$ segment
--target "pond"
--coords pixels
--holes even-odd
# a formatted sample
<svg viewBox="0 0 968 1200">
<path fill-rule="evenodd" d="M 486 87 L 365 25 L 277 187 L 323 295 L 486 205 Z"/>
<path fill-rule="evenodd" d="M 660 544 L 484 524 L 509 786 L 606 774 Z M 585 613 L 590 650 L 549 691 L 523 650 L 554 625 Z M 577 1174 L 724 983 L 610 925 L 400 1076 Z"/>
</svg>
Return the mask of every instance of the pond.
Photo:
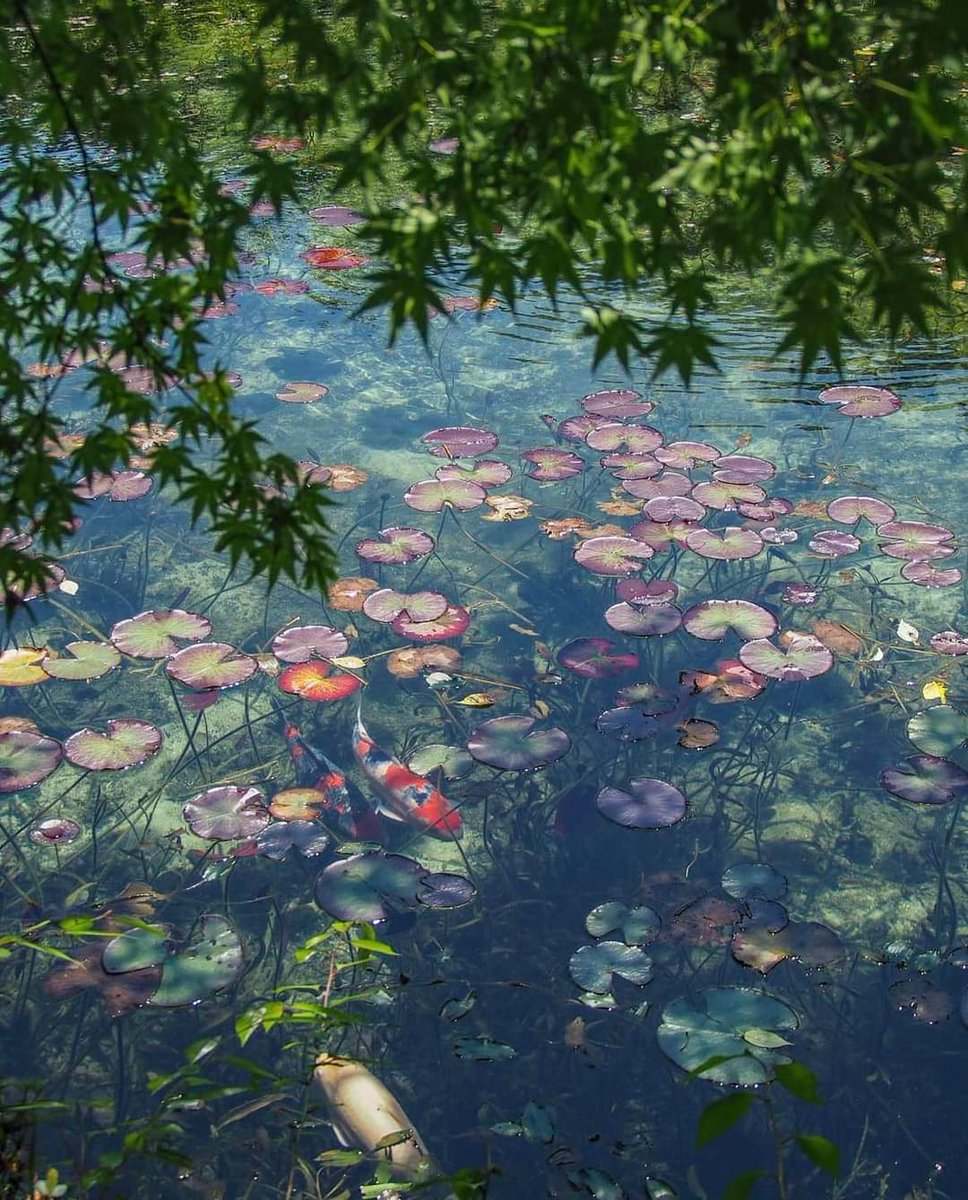
<svg viewBox="0 0 968 1200">
<path fill-rule="evenodd" d="M 576 301 L 526 296 L 514 314 L 447 285 L 450 312 L 432 320 L 428 350 L 410 335 L 388 350 L 382 314 L 355 317 L 367 251 L 334 194 L 321 211 L 259 216 L 233 295 L 207 313 L 213 359 L 235 374 L 235 408 L 332 491 L 341 580 L 326 600 L 233 575 L 165 494 L 135 476 L 104 481 L 63 564 L 74 587 L 36 599 L 12 627 L 0 662 L 5 1158 L 58 1169 L 69 1194 L 180 1196 L 389 1196 L 413 1185 L 389 1176 L 413 1132 L 362 1159 L 352 1105 L 334 1110 L 312 1074 L 318 1054 L 360 1059 L 390 1091 L 442 1171 L 480 1170 L 491 1198 L 715 1196 L 745 1172 L 751 1196 L 961 1196 L 965 1189 L 966 891 L 964 655 L 968 650 L 960 533 L 967 369 L 955 346 L 919 344 L 852 351 L 844 377 L 772 357 L 769 320 L 742 297 L 720 330 L 722 371 L 682 384 L 589 368 Z M 89 418 L 82 367 L 58 385 L 58 409 L 79 433 Z M 146 459 L 164 431 L 145 433 Z"/>
</svg>

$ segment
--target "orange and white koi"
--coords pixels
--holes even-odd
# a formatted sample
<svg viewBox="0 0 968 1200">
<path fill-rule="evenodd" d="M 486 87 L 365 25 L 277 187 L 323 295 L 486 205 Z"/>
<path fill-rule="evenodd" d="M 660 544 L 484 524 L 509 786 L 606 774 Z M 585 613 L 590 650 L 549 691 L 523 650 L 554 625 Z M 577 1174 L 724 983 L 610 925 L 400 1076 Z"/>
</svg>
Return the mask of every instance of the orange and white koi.
<svg viewBox="0 0 968 1200">
<path fill-rule="evenodd" d="M 353 737 L 353 750 L 357 761 L 382 801 L 381 810 L 389 817 L 412 824 L 427 834 L 440 838 L 459 838 L 462 834 L 462 823 L 459 813 L 453 809 L 438 788 L 377 745 L 361 723 L 361 704 L 358 708 Z"/>
</svg>

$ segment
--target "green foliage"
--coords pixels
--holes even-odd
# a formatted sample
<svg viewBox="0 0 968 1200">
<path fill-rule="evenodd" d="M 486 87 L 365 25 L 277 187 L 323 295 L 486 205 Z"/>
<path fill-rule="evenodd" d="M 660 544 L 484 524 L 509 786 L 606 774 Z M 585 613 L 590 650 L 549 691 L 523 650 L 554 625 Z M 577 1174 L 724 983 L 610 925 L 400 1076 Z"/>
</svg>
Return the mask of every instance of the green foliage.
<svg viewBox="0 0 968 1200">
<path fill-rule="evenodd" d="M 714 1139 L 725 1133 L 737 1123 L 749 1111 L 753 1098 L 750 1093 L 737 1092 L 712 1102 L 702 1110 L 697 1126 L 696 1147 L 700 1149 Z"/>
</svg>

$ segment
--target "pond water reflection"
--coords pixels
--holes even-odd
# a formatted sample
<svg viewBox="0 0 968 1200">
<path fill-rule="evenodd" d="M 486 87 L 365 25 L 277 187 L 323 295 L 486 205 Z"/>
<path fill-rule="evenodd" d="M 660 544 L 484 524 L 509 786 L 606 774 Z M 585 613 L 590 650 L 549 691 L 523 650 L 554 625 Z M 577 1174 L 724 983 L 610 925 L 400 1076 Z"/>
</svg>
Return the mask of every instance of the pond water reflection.
<svg viewBox="0 0 968 1200">
<path fill-rule="evenodd" d="M 465 295 L 431 325 L 429 353 L 410 335 L 388 351 L 381 315 L 353 318 L 361 269 L 310 268 L 300 254 L 320 242 L 361 251 L 355 233 L 291 212 L 261 219 L 229 304 L 210 311 L 212 359 L 237 374 L 236 408 L 337 494 L 332 521 L 343 581 L 328 600 L 235 578 L 162 493 L 95 499 L 66 566 L 78 592 L 35 601 L 10 643 L 35 653 L 3 662 L 1 753 L 6 935 L 39 941 L 46 953 L 12 941 L 0 966 L 8 1105 L 39 1096 L 38 1166 L 58 1165 L 74 1194 L 82 1173 L 124 1158 L 121 1191 L 244 1197 L 342 1195 L 374 1174 L 341 1154 L 310 1072 L 317 1052 L 363 1057 L 393 1091 L 444 1169 L 492 1166 L 491 1197 L 715 1195 L 742 1170 L 776 1171 L 775 1130 L 825 1136 L 841 1146 L 841 1181 L 833 1185 L 791 1145 L 784 1196 L 960 1196 L 968 1171 L 963 1136 L 966 999 L 964 648 L 958 407 L 968 395 L 966 365 L 944 344 L 856 352 L 846 381 L 895 393 L 902 407 L 884 416 L 852 416 L 820 393 L 844 381 L 824 370 L 800 382 L 793 361 L 771 358 L 772 332 L 756 310 L 740 306 L 719 331 L 723 372 L 681 384 L 588 369 L 575 302 L 525 297 L 518 312 L 474 312 Z M 708 1101 L 763 1082 L 791 1058 L 817 1073 L 823 1105 L 762 1087 L 771 1106 L 697 1152 L 696 1118 Z M 375 741 L 440 787 L 449 805 L 433 817 L 358 747 L 357 704 Z M 80 432 L 87 418 L 81 371 L 59 391 L 63 415 Z M 353 839 L 372 839 L 365 858 L 343 865 Z M 74 642 L 92 665 L 63 672 Z M 377 796 L 403 820 L 374 815 Z"/>
</svg>

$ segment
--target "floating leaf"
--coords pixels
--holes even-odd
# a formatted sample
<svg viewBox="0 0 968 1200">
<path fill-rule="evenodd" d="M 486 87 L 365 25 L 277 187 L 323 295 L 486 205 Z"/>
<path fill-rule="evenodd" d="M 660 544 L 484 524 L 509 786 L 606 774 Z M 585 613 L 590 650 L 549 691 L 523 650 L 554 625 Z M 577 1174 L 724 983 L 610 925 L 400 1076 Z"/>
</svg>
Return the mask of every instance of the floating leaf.
<svg viewBox="0 0 968 1200">
<path fill-rule="evenodd" d="M 40 662 L 45 673 L 54 678 L 65 680 L 74 680 L 85 681 L 101 677 L 117 667 L 121 660 L 119 651 L 110 643 L 89 641 L 77 641 L 66 644 L 65 649 L 72 657 L 66 658 L 47 656 Z"/>
<path fill-rule="evenodd" d="M 773 614 L 755 603 L 739 599 L 717 600 L 703 601 L 689 609 L 683 614 L 682 623 L 685 629 L 695 637 L 707 640 L 722 640 L 731 629 L 743 640 L 768 638 L 776 632 L 777 622 Z"/>
<path fill-rule="evenodd" d="M 640 392 L 630 389 L 611 389 L 585 395 L 580 402 L 586 412 L 592 415 L 612 418 L 612 420 L 646 415 L 653 410 L 653 405 L 647 401 L 642 401 Z"/>
<path fill-rule="evenodd" d="M 595 574 L 612 576 L 631 575 L 639 571 L 643 562 L 651 558 L 654 552 L 652 547 L 631 537 L 602 536 L 589 538 L 580 543 L 573 553 L 574 560 Z"/>
<path fill-rule="evenodd" d="M 212 625 L 206 617 L 179 609 L 171 610 L 150 610 L 114 624 L 110 632 L 110 641 L 123 653 L 131 657 L 155 659 L 167 657 L 179 649 L 179 641 L 199 642 L 211 633 Z"/>
<path fill-rule="evenodd" d="M 556 447 L 545 447 L 528 450 L 522 453 L 522 458 L 530 464 L 526 473 L 530 478 L 544 482 L 553 482 L 566 480 L 575 477 L 587 468 L 584 460 L 572 452 Z"/>
<path fill-rule="evenodd" d="M 32 842 L 38 845 L 47 846 L 69 844 L 77 839 L 81 832 L 81 826 L 70 818 L 50 818 L 36 824 L 30 828 L 28 836 Z"/>
<path fill-rule="evenodd" d="M 128 929 L 107 943 L 102 954 L 102 966 L 107 973 L 118 974 L 159 965 L 167 956 L 171 931 L 167 926 L 150 927 L 141 926 Z"/>
<path fill-rule="evenodd" d="M 425 444 L 433 455 L 447 458 L 476 457 L 491 451 L 498 445 L 498 437 L 490 431 L 474 427 L 457 426 L 438 428 L 422 436 L 420 440 Z"/>
<path fill-rule="evenodd" d="M 17 729 L 0 732 L 0 793 L 7 793 L 33 786 L 51 774 L 60 763 L 63 753 L 60 743 L 29 730 Z"/>
<path fill-rule="evenodd" d="M 654 604 L 637 606 L 621 602 L 609 607 L 605 613 L 605 621 L 613 629 L 631 636 L 645 637 L 666 635 L 677 629 L 682 622 L 682 614 L 676 606 L 669 604 Z"/>
<path fill-rule="evenodd" d="M 366 256 L 354 254 L 337 247 L 314 247 L 300 254 L 301 258 L 314 268 L 328 270 L 340 270 L 356 268 L 366 264 L 369 260 Z"/>
<path fill-rule="evenodd" d="M 14 647 L 0 652 L 0 686 L 9 687 L 20 687 L 45 682 L 50 678 L 41 665 L 42 661 L 50 657 L 47 647 L 33 648 L 18 648 Z"/>
<path fill-rule="evenodd" d="M 640 947 L 613 941 L 603 941 L 593 945 L 582 946 L 570 957 L 569 971 L 573 980 L 583 989 L 599 994 L 608 993 L 613 974 L 639 985 L 644 985 L 651 980 L 653 973 L 652 961 Z"/>
<path fill-rule="evenodd" d="M 102 963 L 102 944 L 85 946 L 74 952 L 75 962 L 54 969 L 44 978 L 43 989 L 46 994 L 57 999 L 67 998 L 91 987 L 98 988 L 111 1017 L 120 1016 L 145 1004 L 158 985 L 161 975 L 160 968 L 156 967 L 115 975 L 105 972 Z"/>
<path fill-rule="evenodd" d="M 447 604 L 444 611 L 437 617 L 430 619 L 418 620 L 403 612 L 393 619 L 390 625 L 394 632 L 413 641 L 420 642 L 428 642 L 460 636 L 468 628 L 470 621 L 470 612 L 460 605 Z"/>
<path fill-rule="evenodd" d="M 222 785 L 211 788 L 194 796 L 183 808 L 183 816 L 196 836 L 210 840 L 230 840 L 254 837 L 269 823 L 269 810 L 265 807 L 263 794 L 256 788 L 233 785 Z"/>
<path fill-rule="evenodd" d="M 881 772 L 880 782 L 888 792 L 905 800 L 922 804 L 943 804 L 962 799 L 968 790 L 968 774 L 959 766 L 946 758 L 928 754 L 907 757 L 905 765 L 888 768 Z"/>
<path fill-rule="evenodd" d="M 901 399 L 889 389 L 863 385 L 838 385 L 822 390 L 818 398 L 821 403 L 839 405 L 839 412 L 844 416 L 866 418 L 888 415 L 898 410 L 902 405 Z"/>
<path fill-rule="evenodd" d="M 277 658 L 286 663 L 304 663 L 314 659 L 334 659 L 344 654 L 348 647 L 346 635 L 329 625 L 314 625 L 300 626 L 296 625 L 284 630 L 273 639 L 271 650 Z"/>
<path fill-rule="evenodd" d="M 289 818 L 268 825 L 254 838 L 258 855 L 277 861 L 283 860 L 291 849 L 295 849 L 304 857 L 315 857 L 322 853 L 329 847 L 331 840 L 326 830 L 312 820 L 293 819 Z"/>
<path fill-rule="evenodd" d="M 83 729 L 70 736 L 64 744 L 65 757 L 73 764 L 88 770 L 123 770 L 142 764 L 157 753 L 163 743 L 163 734 L 159 729 L 149 723 L 135 719 L 108 720 L 106 735 L 91 729 Z"/>
<path fill-rule="evenodd" d="M 585 926 L 590 935 L 597 938 L 602 937 L 616 929 L 620 930 L 624 941 L 630 945 L 646 944 L 655 938 L 660 928 L 661 919 L 656 911 L 646 906 L 638 905 L 631 908 L 618 901 L 610 901 L 597 906 L 586 915 Z"/>
<path fill-rule="evenodd" d="M 307 216 L 325 226 L 334 227 L 342 227 L 361 223 L 366 219 L 363 215 L 345 206 L 325 206 L 309 209 Z"/>
<path fill-rule="evenodd" d="M 716 560 L 734 560 L 755 557 L 763 547 L 762 537 L 753 530 L 735 526 L 730 526 L 724 529 L 716 531 L 704 528 L 695 529 L 686 536 L 686 546 L 703 557 Z"/>
<path fill-rule="evenodd" d="M 704 749 L 716 743 L 720 737 L 719 728 L 714 722 L 693 718 L 689 718 L 676 727 L 680 734 L 677 744 L 687 750 Z"/>
<path fill-rule="evenodd" d="M 307 404 L 314 403 L 324 398 L 329 392 L 328 387 L 322 384 L 306 381 L 293 381 L 285 384 L 275 392 L 275 398 L 282 402 L 290 404 Z"/>
<path fill-rule="evenodd" d="M 177 1007 L 196 1003 L 235 982 L 245 965 L 241 941 L 236 931 L 227 919 L 218 914 L 203 914 L 199 919 L 193 943 L 171 955 L 163 962 L 161 983 L 148 1002 L 152 1007 Z"/>
<path fill-rule="evenodd" d="M 440 744 L 430 744 L 419 749 L 408 755 L 407 764 L 411 770 L 423 777 L 438 769 L 446 780 L 458 779 L 469 773 L 475 766 L 474 759 L 464 747 L 460 747 Z"/>
<path fill-rule="evenodd" d="M 269 812 L 276 821 L 298 821 L 307 822 L 315 820 L 319 813 L 321 806 L 325 804 L 327 797 L 323 792 L 311 787 L 293 787 L 280 790 L 273 795 L 269 805 Z"/>
<path fill-rule="evenodd" d="M 495 1040 L 485 1035 L 474 1037 L 462 1037 L 455 1039 L 452 1045 L 453 1051 L 458 1058 L 481 1062 L 504 1061 L 515 1058 L 517 1054 L 516 1050 L 508 1044 Z"/>
<path fill-rule="evenodd" d="M 180 650 L 169 658 L 165 666 L 166 674 L 189 687 L 199 691 L 233 687 L 247 680 L 256 672 L 258 665 L 256 660 L 225 643 L 208 642 L 193 645 Z"/>
<path fill-rule="evenodd" d="M 426 873 L 420 863 L 401 855 L 376 852 L 351 856 L 328 865 L 316 879 L 315 896 L 318 905 L 336 919 L 374 923 L 386 919 L 392 910 L 386 905 L 389 900 L 409 906 L 416 905 L 420 880 Z"/>
<path fill-rule="evenodd" d="M 639 829 L 658 829 L 674 825 L 685 816 L 687 804 L 684 794 L 672 785 L 658 779 L 642 777 L 630 781 L 628 792 L 615 787 L 605 787 L 599 791 L 595 802 L 599 812 L 613 822 L 626 828 Z"/>
<path fill-rule="evenodd" d="M 425 556 L 433 550 L 435 543 L 433 537 L 423 531 L 408 527 L 389 527 L 380 531 L 376 537 L 362 539 L 356 546 L 356 554 L 364 560 L 386 564 L 407 564 Z"/>
<path fill-rule="evenodd" d="M 532 770 L 546 766 L 568 752 L 572 743 L 567 734 L 557 727 L 535 731 L 536 718 L 525 715 L 510 715 L 490 719 L 475 729 L 468 740 L 468 750 L 475 759 L 503 770 Z"/>
<path fill-rule="evenodd" d="M 362 682 L 357 676 L 346 673 L 333 673 L 328 663 L 318 660 L 308 662 L 296 663 L 286 668 L 279 676 L 278 683 L 281 690 L 315 702 L 329 702 L 344 698 L 356 691 L 362 686 Z"/>
<path fill-rule="evenodd" d="M 968 736 L 968 715 L 952 706 L 942 704 L 922 711 L 911 717 L 906 726 L 907 736 L 917 749 L 928 755 L 944 757 L 965 746 Z"/>
<path fill-rule="evenodd" d="M 655 736 L 659 729 L 659 723 L 655 715 L 649 714 L 640 707 L 621 705 L 601 713 L 596 720 L 596 727 L 600 733 L 617 733 L 623 741 L 636 741 Z"/>
<path fill-rule="evenodd" d="M 417 623 L 433 620 L 444 614 L 448 607 L 448 602 L 445 596 L 438 592 L 428 590 L 411 593 L 399 592 L 388 587 L 369 594 L 363 605 L 363 612 L 373 620 L 383 623 L 390 623 L 401 616 Z"/>
<path fill-rule="evenodd" d="M 782 649 L 765 639 L 758 639 L 747 642 L 739 650 L 740 662 L 757 673 L 785 682 L 806 680 L 829 671 L 833 664 L 833 654 L 817 639 L 807 634 L 788 634 L 786 648 Z"/>
<path fill-rule="evenodd" d="M 577 639 L 569 643 L 558 652 L 557 660 L 560 665 L 580 676 L 587 678 L 605 678 L 638 667 L 639 661 L 637 654 L 617 650 L 616 645 L 608 639 L 595 637 Z"/>
<path fill-rule="evenodd" d="M 722 878 L 722 885 L 727 894 L 741 900 L 761 899 L 766 900 L 778 900 L 787 894 L 788 880 L 768 863 L 739 863 L 727 869 Z"/>
<path fill-rule="evenodd" d="M 371 592 L 379 589 L 380 585 L 376 580 L 365 577 L 342 577 L 330 585 L 327 594 L 327 603 L 334 609 L 341 611 L 357 612 L 362 610 L 363 604 L 367 595 Z"/>
<path fill-rule="evenodd" d="M 833 520 L 846 524 L 854 524 L 864 517 L 876 526 L 895 520 L 896 512 L 892 506 L 881 500 L 872 497 L 860 496 L 843 496 L 830 501 L 827 506 L 827 515 Z"/>
</svg>

